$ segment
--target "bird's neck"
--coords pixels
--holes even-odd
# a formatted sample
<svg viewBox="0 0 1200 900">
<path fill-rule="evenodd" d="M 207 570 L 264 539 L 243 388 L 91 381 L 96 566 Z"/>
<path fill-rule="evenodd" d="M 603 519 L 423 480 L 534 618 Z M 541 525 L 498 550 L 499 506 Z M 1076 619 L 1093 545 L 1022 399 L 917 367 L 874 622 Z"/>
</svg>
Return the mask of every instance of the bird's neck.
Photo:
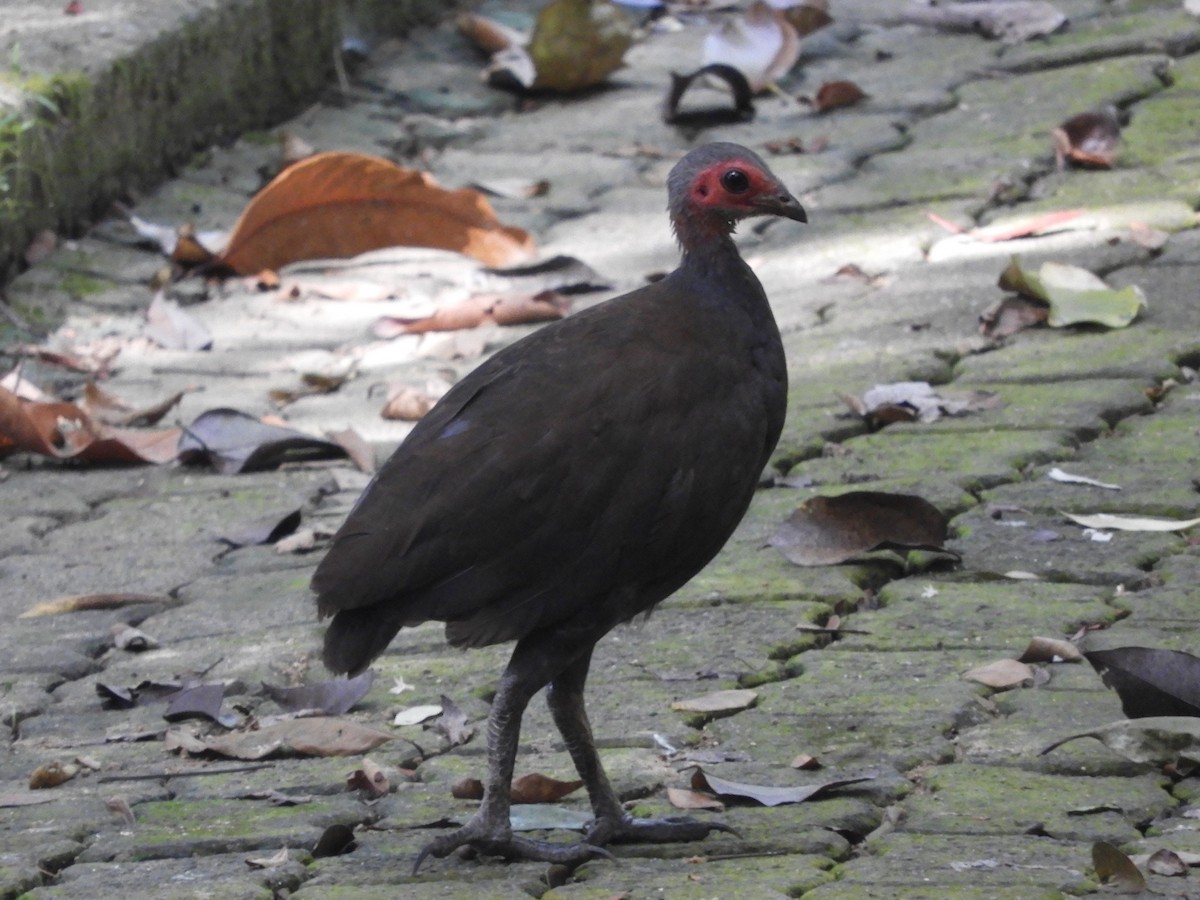
<svg viewBox="0 0 1200 900">
<path fill-rule="evenodd" d="M 683 255 L 683 265 L 716 268 L 724 266 L 733 260 L 741 260 L 732 238 L 733 224 L 722 218 L 711 215 L 685 214 L 673 217 L 672 224 Z"/>
</svg>

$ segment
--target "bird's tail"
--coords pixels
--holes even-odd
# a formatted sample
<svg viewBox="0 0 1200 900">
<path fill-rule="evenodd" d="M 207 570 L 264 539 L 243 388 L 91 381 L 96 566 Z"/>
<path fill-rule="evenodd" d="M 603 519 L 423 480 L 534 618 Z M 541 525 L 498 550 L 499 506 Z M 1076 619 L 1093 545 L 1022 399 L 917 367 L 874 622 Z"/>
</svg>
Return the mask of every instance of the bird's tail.
<svg viewBox="0 0 1200 900">
<path fill-rule="evenodd" d="M 325 634 L 323 656 L 324 663 L 333 672 L 355 675 L 365 670 L 372 660 L 382 653 L 403 625 L 402 621 L 392 619 L 376 605 L 339 611 L 333 618 Z"/>
</svg>

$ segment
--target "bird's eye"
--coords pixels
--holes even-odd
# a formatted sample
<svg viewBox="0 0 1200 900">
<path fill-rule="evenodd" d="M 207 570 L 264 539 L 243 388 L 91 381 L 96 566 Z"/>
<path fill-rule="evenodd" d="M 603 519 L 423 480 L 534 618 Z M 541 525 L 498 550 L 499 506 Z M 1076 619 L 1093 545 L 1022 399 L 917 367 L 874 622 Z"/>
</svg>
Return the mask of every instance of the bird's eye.
<svg viewBox="0 0 1200 900">
<path fill-rule="evenodd" d="M 746 192 L 750 187 L 750 181 L 745 172 L 739 169 L 730 169 L 721 176 L 721 184 L 727 191 L 734 194 L 738 194 Z"/>
</svg>

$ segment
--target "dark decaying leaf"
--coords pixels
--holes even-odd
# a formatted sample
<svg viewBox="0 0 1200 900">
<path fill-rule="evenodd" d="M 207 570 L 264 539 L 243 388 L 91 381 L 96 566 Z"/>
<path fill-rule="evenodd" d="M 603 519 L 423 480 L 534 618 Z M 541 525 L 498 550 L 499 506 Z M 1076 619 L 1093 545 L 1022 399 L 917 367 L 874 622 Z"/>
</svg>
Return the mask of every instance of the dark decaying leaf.
<svg viewBox="0 0 1200 900">
<path fill-rule="evenodd" d="M 1200 657 L 1181 651 L 1140 647 L 1123 647 L 1107 650 L 1085 652 L 1084 655 L 1106 684 L 1118 694 L 1125 714 L 1132 719 L 1161 716 L 1200 716 Z"/>
<path fill-rule="evenodd" d="M 753 93 L 745 76 L 734 67 L 722 64 L 711 64 L 684 75 L 671 72 L 672 84 L 664 104 L 663 119 L 666 123 L 683 127 L 700 128 L 729 123 L 748 121 L 754 117 Z M 680 109 L 683 96 L 696 81 L 706 75 L 711 75 L 727 83 L 732 94 L 733 106 L 710 106 L 687 109 Z"/>
<path fill-rule="evenodd" d="M 1188 865 L 1180 855 L 1166 848 L 1161 848 L 1151 855 L 1146 863 L 1148 870 L 1155 874 L 1171 877 L 1183 876 L 1188 874 Z"/>
<path fill-rule="evenodd" d="M 268 424 L 237 410 L 221 408 L 204 412 L 185 429 L 178 446 L 180 462 L 189 463 L 207 462 L 223 474 L 231 474 L 272 469 L 285 462 L 343 458 L 347 452 L 337 444 L 284 427 Z"/>
<path fill-rule="evenodd" d="M 719 796 L 750 799 L 765 806 L 774 806 L 792 803 L 798 803 L 817 798 L 838 788 L 871 780 L 876 776 L 862 776 L 853 778 L 834 780 L 814 785 L 778 787 L 758 785 L 732 781 L 720 778 L 704 771 L 701 767 L 697 766 L 692 773 L 691 786 L 693 790 L 711 792 Z"/>
<path fill-rule="evenodd" d="M 1068 160 L 1082 167 L 1097 168 L 1112 168 L 1121 136 L 1121 113 L 1116 107 L 1110 106 L 1100 110 L 1087 112 L 1070 117 L 1052 131 L 1057 167 L 1064 169 Z"/>
<path fill-rule="evenodd" d="M 345 854 L 353 851 L 357 846 L 353 831 L 348 825 L 337 823 L 327 827 L 311 851 L 314 858 L 326 858 Z"/>
<path fill-rule="evenodd" d="M 468 724 L 468 719 L 465 713 L 446 695 L 442 695 L 440 701 L 442 708 L 442 713 L 430 726 L 436 731 L 444 735 L 450 743 L 450 747 L 456 747 L 469 741 L 474 736 L 475 728 Z"/>
<path fill-rule="evenodd" d="M 167 697 L 167 708 L 163 715 L 167 721 L 174 722 L 199 717 L 211 719 L 226 727 L 232 727 L 238 723 L 238 715 L 223 708 L 225 685 L 220 683 L 190 685 Z"/>
<path fill-rule="evenodd" d="M 1049 315 L 1049 308 L 1046 304 L 1020 297 L 1009 296 L 1001 299 L 979 315 L 979 332 L 985 336 L 997 339 L 1009 336 L 1026 329 L 1046 323 Z"/>
<path fill-rule="evenodd" d="M 1147 888 L 1146 882 L 1144 877 L 1126 854 L 1107 842 L 1099 841 L 1094 844 L 1092 850 L 1093 867 L 1099 880 L 1103 883 L 1110 883 L 1116 888 L 1118 893 L 1139 893 Z"/>
<path fill-rule="evenodd" d="M 898 550 L 921 549 L 954 555 L 942 546 L 947 536 L 948 520 L 935 506 L 915 495 L 867 491 L 857 491 L 830 497 L 816 496 L 800 505 L 777 530 L 769 542 L 790 561 L 801 566 L 831 565 L 843 562 L 865 552 L 888 549 Z"/>
<path fill-rule="evenodd" d="M 338 678 L 314 684 L 290 688 L 263 683 L 263 690 L 287 712 L 316 709 L 327 715 L 337 716 L 348 712 L 369 692 L 374 680 L 374 671 L 369 669 L 353 678 Z"/>
<path fill-rule="evenodd" d="M 499 282 L 508 292 L 536 294 L 545 291 L 552 291 L 566 295 L 602 290 L 612 287 L 611 281 L 602 276 L 585 263 L 574 257 L 560 254 L 536 263 L 502 268 L 485 268 L 481 271 Z"/>
<path fill-rule="evenodd" d="M 217 540 L 234 548 L 273 543 L 295 532 L 301 522 L 301 509 L 297 508 L 284 514 L 273 514 L 237 526 L 228 533 L 218 536 Z"/>
<path fill-rule="evenodd" d="M 98 681 L 95 685 L 96 694 L 100 697 L 102 708 L 111 710 L 130 709 L 137 705 L 137 695 L 133 689 L 108 684 Z"/>
</svg>

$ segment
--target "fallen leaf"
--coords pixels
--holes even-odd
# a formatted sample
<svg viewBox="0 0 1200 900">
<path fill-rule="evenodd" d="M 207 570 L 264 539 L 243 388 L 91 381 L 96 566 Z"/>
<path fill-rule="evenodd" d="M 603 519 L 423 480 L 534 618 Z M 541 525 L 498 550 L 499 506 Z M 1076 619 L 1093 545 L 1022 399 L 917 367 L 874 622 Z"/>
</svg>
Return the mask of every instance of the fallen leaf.
<svg viewBox="0 0 1200 900">
<path fill-rule="evenodd" d="M 459 252 L 492 266 L 511 264 L 530 257 L 534 244 L 526 231 L 501 225 L 487 201 L 476 190 L 444 191 L 428 174 L 402 168 L 382 158 L 352 153 L 320 153 L 288 168 L 258 194 L 243 211 L 218 262 L 240 274 L 249 275 L 264 269 L 277 270 L 292 262 L 309 259 L 351 257 L 375 249 L 392 246 L 432 247 Z"/>
<path fill-rule="evenodd" d="M 876 385 L 865 392 L 861 398 L 843 397 L 852 410 L 878 427 L 899 421 L 930 423 L 944 416 L 956 416 L 1000 406 L 1000 400 L 994 392 L 980 390 L 968 392 L 939 392 L 927 382 L 910 381 Z"/>
<path fill-rule="evenodd" d="M 227 728 L 235 727 L 239 720 L 238 715 L 224 708 L 224 699 L 225 685 L 221 683 L 187 685 L 166 698 L 168 706 L 162 717 L 171 723 L 197 717 L 206 718 L 217 722 Z"/>
<path fill-rule="evenodd" d="M 799 37 L 803 37 L 829 25 L 835 20 L 829 15 L 826 0 L 811 0 L 811 2 L 805 2 L 787 6 L 783 11 L 783 15 L 796 31 Z M 780 2 L 774 2 L 775 7 L 781 6 Z"/>
<path fill-rule="evenodd" d="M 473 736 L 476 728 L 468 724 L 468 719 L 465 713 L 446 695 L 442 695 L 440 699 L 441 707 L 441 714 L 429 727 L 445 736 L 449 742 L 451 748 L 467 743 Z"/>
<path fill-rule="evenodd" d="M 962 677 L 966 680 L 977 682 L 998 691 L 1002 691 L 1033 683 L 1035 675 L 1034 671 L 1026 663 L 1010 659 L 1004 659 L 971 669 L 963 673 Z"/>
<path fill-rule="evenodd" d="M 1142 532 L 1168 532 L 1185 531 L 1200 523 L 1200 518 L 1183 520 L 1163 518 L 1131 516 L 1105 513 L 1085 514 L 1076 514 L 1060 511 L 1060 514 L 1074 522 L 1087 528 L 1110 530 Z"/>
<path fill-rule="evenodd" d="M 942 546 L 948 534 L 948 519 L 934 506 L 918 496 L 868 491 L 853 491 L 841 495 L 813 497 L 797 507 L 770 539 L 770 544 L 794 564 L 808 566 L 838 564 L 863 553 L 885 549 L 899 550 L 921 549 L 954 555 Z"/>
<path fill-rule="evenodd" d="M 550 184 L 547 180 L 533 180 L 521 178 L 496 178 L 473 182 L 470 187 L 489 195 L 507 199 L 531 199 L 535 197 L 543 196 L 549 192 Z"/>
<path fill-rule="evenodd" d="M 862 776 L 854 778 L 834 780 L 815 785 L 782 787 L 756 785 L 723 779 L 706 772 L 698 765 L 693 771 L 691 785 L 694 790 L 707 791 L 726 797 L 748 798 L 768 807 L 792 803 L 798 803 L 817 798 L 838 788 L 871 780 L 875 776 Z"/>
<path fill-rule="evenodd" d="M 344 824 L 337 823 L 327 827 L 313 847 L 312 854 L 314 858 L 324 858 L 342 855 L 353 851 L 357 847 L 352 828 Z"/>
<path fill-rule="evenodd" d="M 1064 169 L 1068 160 L 1082 167 L 1097 168 L 1112 168 L 1121 136 L 1120 111 L 1113 105 L 1100 110 L 1082 113 L 1069 118 L 1053 129 L 1051 134 L 1056 156 L 1056 163 L 1059 170 Z"/>
<path fill-rule="evenodd" d="M 389 389 L 388 397 L 380 413 L 381 417 L 388 420 L 417 421 L 429 412 L 436 404 L 439 397 L 422 388 L 404 384 L 398 384 Z"/>
<path fill-rule="evenodd" d="M 247 857 L 245 863 L 253 869 L 267 869 L 276 868 L 286 864 L 290 859 L 288 847 L 284 847 L 270 856 L 265 857 L 261 856 Z"/>
<path fill-rule="evenodd" d="M 142 427 L 156 424 L 181 401 L 186 392 L 180 391 L 148 407 L 135 409 L 109 392 L 102 389 L 93 382 L 89 382 L 85 385 L 81 407 L 93 420 L 108 425 L 123 427 Z"/>
<path fill-rule="evenodd" d="M 114 796 L 105 801 L 106 808 L 114 815 L 118 817 L 122 820 L 126 827 L 131 827 L 137 822 L 131 806 L 126 798 L 121 796 Z"/>
<path fill-rule="evenodd" d="M 29 778 L 29 789 L 34 790 L 47 789 L 59 786 L 75 777 L 79 771 L 79 766 L 72 764 L 64 764 L 56 760 L 36 768 Z"/>
<path fill-rule="evenodd" d="M 624 64 L 623 57 L 633 41 L 633 23 L 615 4 L 590 0 L 552 0 L 539 12 L 528 48 L 536 73 L 534 89 L 570 93 L 596 86 Z"/>
<path fill-rule="evenodd" d="M 112 624 L 111 629 L 113 637 L 114 648 L 131 652 L 144 652 L 152 649 L 156 649 L 159 645 L 155 639 L 139 629 L 124 622 Z"/>
<path fill-rule="evenodd" d="M 1050 309 L 1043 303 L 1031 301 L 1025 298 L 1009 296 L 1001 299 L 979 315 L 979 330 L 981 334 L 994 339 L 1000 339 L 1046 322 Z"/>
<path fill-rule="evenodd" d="M 760 93 L 790 71 L 799 56 L 799 37 L 794 27 L 782 13 L 761 0 L 755 0 L 744 13 L 727 18 L 713 31 L 708 34 L 702 45 L 703 66 L 721 65 L 729 66 L 739 71 L 745 78 L 752 93 Z"/>
<path fill-rule="evenodd" d="M 19 618 L 28 618 L 61 614 L 82 611 L 118 609 L 127 605 L 140 604 L 172 604 L 176 601 L 168 595 L 156 594 L 121 593 L 101 593 L 85 595 L 69 595 L 38 603 L 21 613 Z"/>
<path fill-rule="evenodd" d="M 1188 875 L 1188 864 L 1178 853 L 1166 848 L 1161 848 L 1149 857 L 1146 863 L 1147 868 L 1151 873 L 1168 877 Z"/>
<path fill-rule="evenodd" d="M 304 460 L 343 458 L 346 450 L 336 444 L 291 429 L 268 424 L 237 410 L 222 408 L 204 412 L 185 428 L 178 447 L 180 462 L 189 463 L 207 462 L 223 475 L 273 469 L 285 462 Z"/>
<path fill-rule="evenodd" d="M 455 17 L 455 25 L 460 32 L 486 53 L 493 54 L 512 46 L 523 46 L 528 43 L 529 35 L 489 17 L 472 13 L 462 13 Z"/>
<path fill-rule="evenodd" d="M 667 787 L 667 799 L 675 808 L 690 810 L 708 810 L 720 812 L 725 810 L 725 804 L 710 794 L 673 787 Z"/>
<path fill-rule="evenodd" d="M 366 696 L 374 682 L 374 671 L 369 669 L 352 678 L 337 678 L 313 684 L 290 688 L 263 683 L 263 691 L 287 712 L 296 712 L 302 710 L 320 710 L 323 715 L 339 716 L 349 711 Z"/>
<path fill-rule="evenodd" d="M 684 127 L 702 128 L 728 123 L 748 121 L 754 117 L 753 92 L 745 76 L 735 67 L 723 64 L 710 64 L 684 75 L 671 72 L 672 83 L 663 107 L 663 121 L 668 124 Z M 695 82 L 703 80 L 703 76 L 712 76 L 726 83 L 732 96 L 733 106 L 709 106 L 681 109 L 682 99 Z"/>
<path fill-rule="evenodd" d="M 272 544 L 284 537 L 295 532 L 301 522 L 301 509 L 297 508 L 282 514 L 277 513 L 261 517 L 252 522 L 237 525 L 228 532 L 217 537 L 217 539 L 233 548 L 253 546 L 264 544 Z"/>
<path fill-rule="evenodd" d="M 802 754 L 794 757 L 790 763 L 790 767 L 802 770 L 816 770 L 822 768 L 822 765 L 816 757 L 808 754 Z"/>
<path fill-rule="evenodd" d="M 369 475 L 374 473 L 377 467 L 375 452 L 369 443 L 353 427 L 340 430 L 325 432 L 326 437 L 342 448 L 358 470 Z"/>
<path fill-rule="evenodd" d="M 1045 755 L 1070 741 L 1090 737 L 1100 741 L 1112 751 L 1133 762 L 1160 766 L 1182 762 L 1192 766 L 1200 765 L 1200 718 L 1192 716 L 1158 716 L 1123 720 L 1063 738 L 1044 748 L 1039 755 Z"/>
<path fill-rule="evenodd" d="M 1164 649 L 1130 646 L 1083 653 L 1108 687 L 1118 693 L 1125 715 L 1131 719 L 1164 716 L 1200 716 L 1200 658 L 1187 652 Z"/>
<path fill-rule="evenodd" d="M 608 289 L 613 286 L 611 280 L 603 277 L 588 265 L 575 257 L 559 254 L 548 259 L 529 264 L 495 268 L 485 268 L 480 271 L 488 276 L 487 285 L 507 293 L 535 295 L 547 291 L 568 295 Z"/>
<path fill-rule="evenodd" d="M 511 784 L 511 802 L 515 804 L 538 804 L 555 803 L 582 787 L 584 783 L 580 780 L 563 781 L 538 773 L 529 773 L 516 778 Z"/>
<path fill-rule="evenodd" d="M 1067 18 L 1050 3 L 1039 0 L 1009 0 L 1005 2 L 985 3 L 963 2 L 940 3 L 936 6 L 926 6 L 919 3 L 909 4 L 883 20 L 888 23 L 907 23 L 949 31 L 974 33 L 1012 44 L 1051 34 L 1066 26 Z"/>
<path fill-rule="evenodd" d="M 353 772 L 347 778 L 347 789 L 352 790 L 363 790 L 372 797 L 382 797 L 390 792 L 390 784 L 389 780 L 380 767 L 369 758 L 364 758 L 360 767 Z"/>
<path fill-rule="evenodd" d="M 840 80 L 823 83 L 812 98 L 802 97 L 801 100 L 811 105 L 816 112 L 823 113 L 831 110 L 856 104 L 869 96 L 853 81 Z"/>
<path fill-rule="evenodd" d="M 1144 293 L 1134 284 L 1120 290 L 1111 289 L 1095 274 L 1079 267 L 1053 262 L 1043 263 L 1036 273 L 1025 269 L 1016 256 L 998 280 L 1001 288 L 1014 291 L 1034 300 L 1045 302 L 1049 308 L 1047 322 L 1052 328 L 1084 323 L 1097 324 L 1112 328 L 1121 328 L 1130 324 L 1146 304 Z"/>
<path fill-rule="evenodd" d="M 757 702 L 758 694 L 755 690 L 742 689 L 718 691 L 697 697 L 671 703 L 671 709 L 678 711 L 706 714 L 714 718 L 722 718 L 753 707 Z"/>
<path fill-rule="evenodd" d="M 1077 646 L 1069 641 L 1054 638 L 1040 637 L 1033 637 L 1019 659 L 1020 663 L 1028 663 L 1081 662 L 1084 656 Z"/>
<path fill-rule="evenodd" d="M 403 726 L 420 724 L 442 714 L 443 706 L 434 704 L 427 704 L 408 708 L 397 713 L 393 719 L 392 726 Z"/>
<path fill-rule="evenodd" d="M 1141 893 L 1147 886 L 1143 875 L 1126 855 L 1107 842 L 1100 841 L 1093 844 L 1092 851 L 1093 866 L 1101 883 L 1111 883 L 1117 889 L 1117 893 Z"/>
<path fill-rule="evenodd" d="M 159 291 L 154 296 L 146 311 L 145 335 L 162 348 L 172 350 L 202 351 L 212 349 L 213 339 L 206 327 L 174 301 L 167 298 L 163 292 Z"/>
<path fill-rule="evenodd" d="M 1110 490 L 1121 490 L 1120 485 L 1113 484 L 1102 482 L 1092 478 L 1068 473 L 1056 467 L 1054 467 L 1047 472 L 1047 477 L 1053 480 L 1061 483 L 1078 484 L 1098 487 Z"/>
<path fill-rule="evenodd" d="M 560 319 L 565 315 L 571 303 L 567 298 L 553 291 L 546 291 L 533 295 L 482 293 L 460 298 L 438 306 L 431 314 L 417 318 L 383 316 L 371 327 L 374 337 L 391 337 L 395 335 L 474 328 L 485 324 L 508 325 L 523 324 Z"/>
<path fill-rule="evenodd" d="M 352 721 L 336 717 L 311 717 L 291 719 L 251 731 L 236 732 L 203 740 L 204 751 L 228 757 L 246 760 L 256 760 L 277 756 L 344 756 L 365 753 L 392 739 L 391 735 Z"/>
</svg>

